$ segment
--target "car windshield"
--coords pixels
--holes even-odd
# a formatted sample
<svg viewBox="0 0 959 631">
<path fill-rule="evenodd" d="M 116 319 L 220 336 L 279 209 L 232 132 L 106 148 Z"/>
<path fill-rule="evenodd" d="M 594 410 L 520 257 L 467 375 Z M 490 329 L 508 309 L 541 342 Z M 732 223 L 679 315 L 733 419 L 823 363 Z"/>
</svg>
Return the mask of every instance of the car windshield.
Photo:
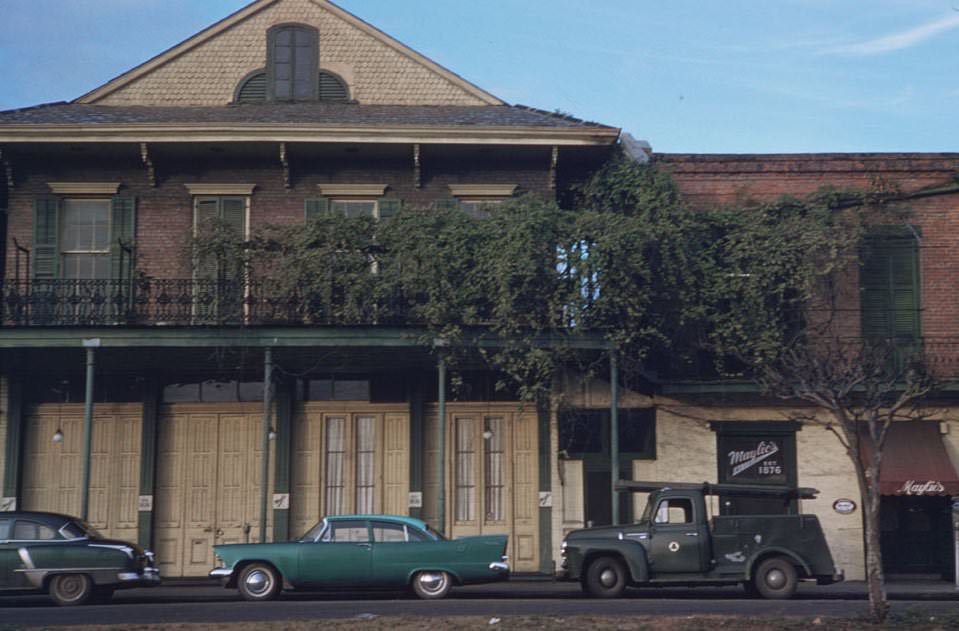
<svg viewBox="0 0 959 631">
<path fill-rule="evenodd" d="M 61 530 L 64 535 L 68 538 L 79 538 L 86 537 L 92 539 L 104 539 L 103 535 L 86 522 L 79 520 L 71 520 L 65 524 Z"/>
<path fill-rule="evenodd" d="M 312 542 L 317 541 L 319 537 L 326 525 L 326 520 L 322 520 L 311 528 L 299 538 L 298 542 Z"/>
</svg>

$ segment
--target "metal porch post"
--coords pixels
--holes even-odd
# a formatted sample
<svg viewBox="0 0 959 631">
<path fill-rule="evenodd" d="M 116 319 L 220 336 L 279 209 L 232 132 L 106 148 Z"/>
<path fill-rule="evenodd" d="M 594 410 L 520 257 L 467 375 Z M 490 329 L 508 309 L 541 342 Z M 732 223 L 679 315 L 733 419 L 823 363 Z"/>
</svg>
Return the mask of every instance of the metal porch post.
<svg viewBox="0 0 959 631">
<path fill-rule="evenodd" d="M 264 351 L 264 380 L 263 409 L 261 446 L 262 453 L 260 482 L 261 486 L 260 509 L 260 527 L 259 540 L 261 544 L 266 542 L 267 527 L 269 483 L 269 456 L 272 402 L 272 349 L 268 347 Z"/>
<path fill-rule="evenodd" d="M 83 443 L 83 462 L 81 488 L 81 518 L 87 522 L 89 515 L 89 489 L 91 473 L 91 463 L 93 416 L 94 381 L 95 373 L 95 349 L 99 344 L 99 339 L 93 340 L 84 340 L 83 344 L 86 349 L 86 372 L 84 410 Z"/>
<path fill-rule="evenodd" d="M 446 454 L 446 365 L 445 360 L 441 358 L 438 362 L 438 456 L 437 470 L 438 478 L 438 496 L 437 529 L 445 535 L 446 511 L 445 458 Z"/>
<path fill-rule="evenodd" d="M 611 398 L 610 421 L 611 494 L 612 500 L 611 509 L 612 525 L 620 524 L 619 505 L 619 499 L 615 486 L 619 476 L 620 466 L 619 455 L 619 387 L 618 383 L 619 377 L 617 354 L 613 351 L 610 356 L 610 394 Z"/>
</svg>

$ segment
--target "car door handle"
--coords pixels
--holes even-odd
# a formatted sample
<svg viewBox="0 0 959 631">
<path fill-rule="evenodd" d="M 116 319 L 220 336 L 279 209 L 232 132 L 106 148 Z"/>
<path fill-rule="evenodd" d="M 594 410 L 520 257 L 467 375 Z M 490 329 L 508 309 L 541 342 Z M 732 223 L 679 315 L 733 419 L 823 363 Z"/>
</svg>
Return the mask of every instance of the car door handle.
<svg viewBox="0 0 959 631">
<path fill-rule="evenodd" d="M 700 535 L 696 532 L 687 532 L 686 534 L 685 532 L 685 536 L 690 537 L 697 537 Z"/>
<path fill-rule="evenodd" d="M 371 548 L 371 544 L 369 543 L 359 543 L 358 542 L 357 547 L 365 548 L 367 549 Z"/>
</svg>

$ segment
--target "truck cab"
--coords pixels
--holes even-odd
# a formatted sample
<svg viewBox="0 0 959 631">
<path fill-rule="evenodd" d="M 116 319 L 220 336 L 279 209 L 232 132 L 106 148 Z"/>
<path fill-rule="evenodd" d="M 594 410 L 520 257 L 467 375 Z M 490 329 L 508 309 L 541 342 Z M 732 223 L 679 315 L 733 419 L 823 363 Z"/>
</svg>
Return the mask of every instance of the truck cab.
<svg viewBox="0 0 959 631">
<path fill-rule="evenodd" d="M 754 494 L 762 497 L 781 496 L 786 502 L 796 497 L 813 498 L 818 491 L 783 487 L 642 482 L 619 482 L 620 491 L 649 491 L 649 500 L 640 520 L 634 524 L 577 530 L 569 533 L 563 543 L 563 579 L 580 581 L 585 591 L 598 598 L 619 596 L 627 586 L 702 585 L 743 584 L 749 592 L 768 598 L 788 598 L 794 593 L 799 580 L 808 579 L 827 584 L 842 579 L 842 573 L 836 572 L 817 517 L 807 515 L 708 516 L 706 495 Z"/>
</svg>

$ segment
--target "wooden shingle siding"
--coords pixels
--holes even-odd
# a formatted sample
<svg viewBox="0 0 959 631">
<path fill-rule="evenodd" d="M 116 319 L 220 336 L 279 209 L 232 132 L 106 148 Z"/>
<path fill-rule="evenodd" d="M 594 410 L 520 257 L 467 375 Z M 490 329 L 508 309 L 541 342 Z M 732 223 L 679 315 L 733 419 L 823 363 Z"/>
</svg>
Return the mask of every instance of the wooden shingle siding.
<svg viewBox="0 0 959 631">
<path fill-rule="evenodd" d="M 245 75 L 265 66 L 267 59 L 267 31 L 276 24 L 301 23 L 318 28 L 321 43 L 320 66 L 334 68 L 350 87 L 352 98 L 362 103 L 401 105 L 485 105 L 485 101 L 465 87 L 341 18 L 333 12 L 310 0 L 281 0 L 237 23 L 223 32 L 161 65 L 118 89 L 92 101 L 104 105 L 223 105 L 233 100 L 237 84 Z"/>
</svg>

